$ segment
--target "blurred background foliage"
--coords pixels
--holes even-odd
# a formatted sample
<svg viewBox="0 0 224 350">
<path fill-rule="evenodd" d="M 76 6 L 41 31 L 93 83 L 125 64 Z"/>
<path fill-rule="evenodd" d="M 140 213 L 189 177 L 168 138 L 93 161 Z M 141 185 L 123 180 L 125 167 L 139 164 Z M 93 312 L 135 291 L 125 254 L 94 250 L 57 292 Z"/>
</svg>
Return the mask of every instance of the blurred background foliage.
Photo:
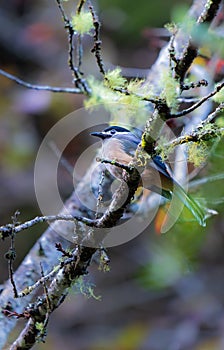
<svg viewBox="0 0 224 350">
<path fill-rule="evenodd" d="M 191 222 L 179 222 L 164 236 L 157 235 L 154 223 L 141 235 L 127 244 L 109 249 L 108 253 L 111 259 L 111 271 L 105 274 L 99 271 L 97 263 L 91 266 L 87 282 L 96 285 L 94 292 L 102 297 L 101 301 L 73 293 L 52 317 L 46 344 L 36 345 L 35 349 L 122 350 L 185 350 L 216 350 L 224 348 L 223 330 L 224 326 L 223 294 L 224 254 L 224 223 L 222 214 L 224 193 L 223 179 L 204 183 L 200 188 L 202 196 L 210 208 L 217 209 L 220 214 L 209 220 L 206 228 L 201 228 Z M 0 76 L 0 214 L 1 224 L 8 223 L 15 210 L 20 209 L 22 222 L 39 214 L 39 210 L 36 202 L 33 183 L 33 168 L 37 151 L 42 139 L 57 120 L 76 109 L 82 107 L 83 97 L 78 95 L 58 94 L 28 90 Z M 72 86 L 72 79 L 67 64 L 67 38 L 55 1 L 2 0 L 0 11 L 0 67 L 25 80 L 36 84 L 64 86 Z M 147 77 L 147 70 L 155 60 L 160 49 L 168 41 L 168 33 L 162 26 L 170 21 L 180 2 L 160 0 L 154 1 L 100 0 L 94 3 L 102 23 L 103 56 L 108 68 L 118 64 L 123 67 L 127 74 L 143 77 Z M 223 173 L 223 143 L 219 142 L 218 146 L 213 148 L 206 165 L 198 175 L 202 178 Z M 45 224 L 20 234 L 16 241 L 17 258 L 16 262 L 17 266 L 43 230 Z M 66 151 L 66 157 L 72 165 L 79 155 L 92 140 L 85 137 L 71 145 Z M 99 75 L 95 62 L 90 53 L 92 45 L 90 39 L 86 37 L 83 70 L 89 74 Z M 2 283 L 7 279 L 7 263 L 3 256 L 8 249 L 9 241 L 1 242 L 0 272 Z M 64 169 L 59 169 L 59 175 L 63 180 L 63 190 L 67 195 L 72 188 L 72 180 Z M 69 1 L 66 5 L 70 11 L 75 11 L 75 2 Z M 209 67 L 208 60 L 204 60 L 201 64 Z M 187 7 L 191 1 L 182 1 Z M 49 168 L 46 163 L 46 180 Z"/>
</svg>

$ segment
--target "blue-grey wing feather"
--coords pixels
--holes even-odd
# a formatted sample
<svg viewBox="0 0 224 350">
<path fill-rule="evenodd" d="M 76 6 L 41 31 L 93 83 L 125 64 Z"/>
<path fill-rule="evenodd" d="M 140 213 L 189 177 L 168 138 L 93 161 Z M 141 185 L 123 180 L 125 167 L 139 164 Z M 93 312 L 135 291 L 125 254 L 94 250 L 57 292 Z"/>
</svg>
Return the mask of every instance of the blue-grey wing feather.
<svg viewBox="0 0 224 350">
<path fill-rule="evenodd" d="M 164 175 L 169 178 L 173 178 L 171 176 L 171 172 L 167 165 L 163 162 L 162 161 L 161 157 L 160 156 L 156 156 L 151 159 L 154 161 L 149 164 L 157 170 Z"/>
<path fill-rule="evenodd" d="M 121 142 L 124 152 L 131 156 L 134 156 L 136 149 L 138 145 L 138 144 L 142 141 L 133 134 L 124 134 L 120 135 L 116 135 L 116 138 L 121 141 Z"/>
</svg>

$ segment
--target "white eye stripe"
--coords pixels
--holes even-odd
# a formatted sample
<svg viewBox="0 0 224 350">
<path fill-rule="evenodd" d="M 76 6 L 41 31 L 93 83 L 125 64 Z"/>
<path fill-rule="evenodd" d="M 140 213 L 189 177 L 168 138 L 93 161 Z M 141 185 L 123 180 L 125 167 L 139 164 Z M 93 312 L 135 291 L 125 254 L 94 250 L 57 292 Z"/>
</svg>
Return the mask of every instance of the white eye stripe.
<svg viewBox="0 0 224 350">
<path fill-rule="evenodd" d="M 115 135 L 115 134 L 118 135 L 128 135 L 131 133 L 129 132 L 119 132 L 115 130 L 111 130 L 110 133 L 110 134 Z"/>
</svg>

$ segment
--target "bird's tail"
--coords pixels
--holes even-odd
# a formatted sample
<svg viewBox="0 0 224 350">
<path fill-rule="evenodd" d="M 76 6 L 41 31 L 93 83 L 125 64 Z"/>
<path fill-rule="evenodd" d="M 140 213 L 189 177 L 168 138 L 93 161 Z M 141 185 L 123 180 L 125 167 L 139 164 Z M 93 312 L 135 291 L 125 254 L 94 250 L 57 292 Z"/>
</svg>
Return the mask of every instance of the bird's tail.
<svg viewBox="0 0 224 350">
<path fill-rule="evenodd" d="M 205 217 L 205 213 L 199 204 L 188 194 L 185 191 L 179 184 L 175 182 L 175 187 L 174 192 L 173 192 L 190 211 L 193 215 L 197 221 L 201 226 L 206 226 Z"/>
</svg>

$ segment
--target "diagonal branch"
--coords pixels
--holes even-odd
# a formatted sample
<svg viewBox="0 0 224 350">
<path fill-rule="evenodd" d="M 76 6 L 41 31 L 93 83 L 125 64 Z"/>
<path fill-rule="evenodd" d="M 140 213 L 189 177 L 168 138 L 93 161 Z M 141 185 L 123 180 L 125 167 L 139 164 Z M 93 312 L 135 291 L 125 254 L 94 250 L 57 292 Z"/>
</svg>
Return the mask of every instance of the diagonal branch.
<svg viewBox="0 0 224 350">
<path fill-rule="evenodd" d="M 196 19 L 195 27 L 199 27 L 202 23 L 210 23 L 215 17 L 220 5 L 221 0 L 212 0 L 214 1 L 206 0 L 207 1 L 201 0 L 202 1 L 195 0 L 193 5 L 189 12 L 189 14 L 191 17 Z M 194 59 L 198 56 L 198 49 L 196 44 L 192 42 L 190 37 L 190 33 L 186 35 L 188 36 L 187 43 L 179 49 L 179 54 L 177 58 L 177 64 L 175 70 L 176 78 L 180 79 L 181 84 L 182 83 L 187 72 Z M 185 36 L 182 30 L 181 35 Z"/>
<path fill-rule="evenodd" d="M 202 105 L 204 103 L 209 100 L 209 99 L 217 94 L 224 86 L 224 82 L 220 82 L 222 83 L 217 84 L 215 88 L 212 92 L 200 99 L 200 100 L 190 107 L 186 109 L 171 115 L 170 117 L 174 118 L 181 117 L 188 114 L 192 112 Z"/>
<path fill-rule="evenodd" d="M 164 145 L 163 144 L 163 148 L 175 147 L 179 145 L 185 144 L 190 142 L 194 142 L 207 141 L 214 138 L 222 136 L 224 131 L 224 128 L 219 128 L 215 127 L 211 128 L 206 128 L 205 126 L 207 125 L 215 119 L 218 115 L 224 111 L 224 103 L 221 103 L 213 112 L 207 116 L 207 118 L 200 123 L 197 128 L 190 133 L 188 134 L 182 135 L 169 142 Z M 160 152 L 160 147 L 156 146 L 155 149 L 156 151 Z"/>
</svg>

